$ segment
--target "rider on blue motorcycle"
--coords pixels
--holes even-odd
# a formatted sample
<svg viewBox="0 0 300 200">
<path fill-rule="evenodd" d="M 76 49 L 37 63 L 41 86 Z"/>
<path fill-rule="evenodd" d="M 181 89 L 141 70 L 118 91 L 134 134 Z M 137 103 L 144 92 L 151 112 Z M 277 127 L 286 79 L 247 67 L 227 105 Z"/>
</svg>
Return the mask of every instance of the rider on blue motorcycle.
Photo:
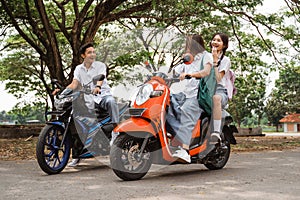
<svg viewBox="0 0 300 200">
<path fill-rule="evenodd" d="M 87 107 L 92 111 L 96 108 L 97 109 L 101 109 L 107 111 L 111 119 L 111 123 L 115 126 L 119 123 L 119 112 L 117 104 L 113 96 L 112 95 L 110 86 L 108 85 L 106 77 L 107 73 L 107 68 L 105 64 L 96 60 L 96 53 L 94 47 L 92 43 L 87 43 L 80 48 L 80 54 L 83 59 L 83 62 L 75 68 L 73 81 L 66 87 L 73 90 L 74 90 L 81 86 L 85 85 L 91 82 L 90 87 L 93 94 L 85 94 L 84 99 Z M 82 144 L 79 137 L 78 141 L 74 141 L 74 144 L 72 150 L 72 160 L 68 166 L 72 167 L 77 166 L 80 161 L 78 153 L 82 148 Z M 103 74 L 103 79 L 98 81 L 95 85 L 92 81 L 92 77 Z M 114 140 L 117 135 L 118 134 L 113 132 L 111 142 Z M 54 96 L 59 90 L 57 89 L 53 93 Z"/>
</svg>

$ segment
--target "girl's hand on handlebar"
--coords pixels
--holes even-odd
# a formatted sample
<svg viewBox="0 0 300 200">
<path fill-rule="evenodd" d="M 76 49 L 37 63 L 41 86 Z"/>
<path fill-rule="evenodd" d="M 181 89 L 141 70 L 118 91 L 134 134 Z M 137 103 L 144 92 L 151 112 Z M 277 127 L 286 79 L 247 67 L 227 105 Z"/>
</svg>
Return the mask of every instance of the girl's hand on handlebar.
<svg viewBox="0 0 300 200">
<path fill-rule="evenodd" d="M 179 77 L 180 80 L 184 80 L 188 74 L 186 73 L 181 73 Z"/>
<path fill-rule="evenodd" d="M 180 80 L 189 79 L 193 78 L 192 74 L 182 73 L 179 77 Z"/>
<path fill-rule="evenodd" d="M 185 77 L 185 79 L 191 79 L 192 77 L 192 75 L 188 74 L 186 74 Z"/>
</svg>

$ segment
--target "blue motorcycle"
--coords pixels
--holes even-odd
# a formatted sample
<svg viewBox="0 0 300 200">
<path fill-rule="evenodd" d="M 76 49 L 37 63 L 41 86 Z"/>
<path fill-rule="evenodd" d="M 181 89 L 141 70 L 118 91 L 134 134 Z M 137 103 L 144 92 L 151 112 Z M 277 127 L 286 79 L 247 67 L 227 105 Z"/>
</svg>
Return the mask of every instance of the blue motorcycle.
<svg viewBox="0 0 300 200">
<path fill-rule="evenodd" d="M 64 90 L 57 80 L 52 80 L 52 84 L 58 86 L 63 92 L 57 95 L 54 103 L 56 110 L 47 112 L 46 115 L 46 125 L 42 130 L 39 135 L 36 148 L 36 155 L 39 166 L 44 172 L 50 175 L 60 173 L 66 166 L 68 162 L 72 148 L 72 154 L 76 153 L 79 158 L 89 158 L 102 155 L 108 155 L 110 151 L 110 147 L 109 143 L 114 125 L 110 123 L 111 120 L 107 110 L 96 109 L 92 111 L 87 108 L 84 101 L 84 94 L 91 94 L 90 84 L 93 80 L 94 83 L 101 79 L 101 76 L 95 76 L 91 82 L 83 86 L 80 90 L 76 91 L 66 88 Z M 124 115 L 131 102 L 121 102 L 123 103 L 118 103 L 120 116 L 120 121 L 126 115 Z"/>
</svg>

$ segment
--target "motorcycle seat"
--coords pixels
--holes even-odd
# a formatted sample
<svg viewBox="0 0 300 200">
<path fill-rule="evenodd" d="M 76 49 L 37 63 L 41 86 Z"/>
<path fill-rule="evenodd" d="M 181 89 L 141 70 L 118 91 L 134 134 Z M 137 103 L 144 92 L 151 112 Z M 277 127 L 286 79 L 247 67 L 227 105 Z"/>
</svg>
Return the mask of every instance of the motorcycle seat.
<svg viewBox="0 0 300 200">
<path fill-rule="evenodd" d="M 98 108 L 95 108 L 95 111 L 98 121 L 101 121 L 110 116 L 109 115 L 109 114 L 107 110 L 100 107 L 96 107 Z M 117 103 L 119 111 L 120 111 L 126 108 L 127 106 L 128 108 L 128 103 Z"/>
</svg>

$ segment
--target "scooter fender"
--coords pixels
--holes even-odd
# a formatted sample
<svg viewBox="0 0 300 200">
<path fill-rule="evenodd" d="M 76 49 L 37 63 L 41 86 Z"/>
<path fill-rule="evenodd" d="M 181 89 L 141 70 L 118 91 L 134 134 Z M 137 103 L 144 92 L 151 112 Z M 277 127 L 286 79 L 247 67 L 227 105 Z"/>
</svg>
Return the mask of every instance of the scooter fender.
<svg viewBox="0 0 300 200">
<path fill-rule="evenodd" d="M 151 121 L 144 118 L 133 118 L 133 117 L 126 120 L 117 126 L 114 130 L 114 132 L 120 132 L 120 133 L 124 132 L 128 134 L 143 133 L 147 133 L 151 134 L 156 137 L 156 133 L 157 133 L 156 129 L 152 123 L 151 122 Z"/>
</svg>

